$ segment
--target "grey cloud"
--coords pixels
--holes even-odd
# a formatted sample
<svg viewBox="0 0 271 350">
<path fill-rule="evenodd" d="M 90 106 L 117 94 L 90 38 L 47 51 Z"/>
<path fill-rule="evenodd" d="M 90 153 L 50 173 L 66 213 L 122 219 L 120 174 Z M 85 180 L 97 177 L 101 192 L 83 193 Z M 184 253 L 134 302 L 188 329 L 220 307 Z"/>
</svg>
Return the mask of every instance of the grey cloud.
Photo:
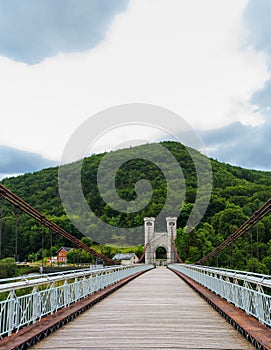
<svg viewBox="0 0 271 350">
<path fill-rule="evenodd" d="M 30 152 L 23 151 L 13 148 L 0 145 L 0 171 L 1 177 L 9 176 L 13 174 L 19 174 L 36 171 L 44 168 L 53 166 L 57 165 L 57 162 L 46 159 L 41 156 L 41 155 Z"/>
<path fill-rule="evenodd" d="M 250 0 L 245 11 L 244 16 L 244 22 L 246 25 L 248 33 L 248 37 L 247 41 L 245 45 L 254 47 L 258 51 L 263 51 L 269 56 L 271 55 L 271 0 Z M 252 97 L 251 102 L 258 105 L 263 110 L 271 106 L 271 80 L 268 80 L 265 85 L 264 88 L 256 92 Z M 269 59 L 269 69 L 271 64 L 270 56 Z"/>
<path fill-rule="evenodd" d="M 271 149 L 270 145 L 271 125 L 271 121 L 267 119 L 266 123 L 255 127 L 242 125 L 241 123 L 234 123 L 225 127 L 217 129 L 205 131 L 198 131 L 206 146 L 208 151 L 208 155 L 220 161 L 243 167 L 252 169 L 271 170 Z"/>
<path fill-rule="evenodd" d="M 246 126 L 239 123 L 235 123 L 219 129 L 204 131 L 198 131 L 209 150 L 210 156 L 224 162 L 248 168 L 267 170 L 271 170 L 271 149 L 270 145 L 271 125 L 271 116 L 270 112 L 271 102 L 271 80 L 269 80 L 262 89 L 255 92 L 250 101 L 253 104 L 257 105 L 259 112 L 265 117 L 265 123 L 256 127 Z M 248 38 L 244 45 L 253 47 L 258 51 L 264 51 L 269 57 L 271 54 L 271 0 L 250 0 L 244 13 L 244 22 L 246 25 L 248 33 Z M 268 62 L 270 67 L 271 60 Z"/>
<path fill-rule="evenodd" d="M 73 52 L 86 50 L 95 47 L 104 37 L 109 25 L 115 14 L 126 9 L 129 0 L 110 1 L 106 0 L 48 0 L 44 1 L 38 0 L 0 0 L 0 55 L 6 56 L 12 59 L 30 64 L 34 64 L 39 62 L 46 58 L 61 52 Z"/>
<path fill-rule="evenodd" d="M 244 16 L 245 23 L 247 24 L 247 29 L 249 33 L 249 44 L 253 45 L 257 50 L 263 50 L 270 54 L 271 54 L 271 22 L 270 18 L 271 10 L 271 0 L 250 0 L 245 11 Z"/>
<path fill-rule="evenodd" d="M 251 102 L 258 105 L 263 109 L 270 108 L 271 104 L 271 80 L 270 80 L 268 81 L 267 81 L 263 89 L 257 91 L 252 97 Z"/>
</svg>

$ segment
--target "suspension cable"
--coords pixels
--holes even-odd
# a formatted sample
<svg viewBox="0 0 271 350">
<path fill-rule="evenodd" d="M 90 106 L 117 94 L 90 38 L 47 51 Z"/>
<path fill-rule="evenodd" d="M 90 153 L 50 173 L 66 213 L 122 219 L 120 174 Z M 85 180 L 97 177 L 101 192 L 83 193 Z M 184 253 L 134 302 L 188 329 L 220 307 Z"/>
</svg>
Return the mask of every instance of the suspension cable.
<svg viewBox="0 0 271 350">
<path fill-rule="evenodd" d="M 50 238 L 50 266 L 52 266 L 52 232 L 53 231 L 49 230 Z"/>
<path fill-rule="evenodd" d="M 259 262 L 259 225 L 257 222 L 256 231 L 256 253 L 257 259 Z M 257 271 L 259 274 L 259 266 L 257 263 Z"/>
<path fill-rule="evenodd" d="M 149 244 L 148 242 L 145 246 L 142 254 L 136 263 L 141 263 L 143 260 L 145 256 L 147 248 Z"/>
<path fill-rule="evenodd" d="M 258 222 L 265 216 L 269 214 L 271 211 L 271 198 L 269 198 L 259 209 L 255 211 L 249 219 L 244 223 L 216 248 L 205 256 L 198 260 L 195 264 L 202 264 L 202 263 L 207 261 L 212 257 L 217 255 L 220 251 L 229 246 L 236 240 L 249 230 Z"/>
<path fill-rule="evenodd" d="M 178 262 L 180 263 L 184 263 L 182 259 L 179 256 L 175 242 L 174 237 L 173 231 L 173 227 L 171 227 L 171 238 L 173 246 L 174 252 Z"/>
<path fill-rule="evenodd" d="M 59 235 L 65 238 L 74 244 L 77 248 L 81 248 L 100 258 L 104 261 L 111 264 L 115 264 L 117 263 L 113 260 L 96 251 L 75 237 L 47 218 L 37 210 L 31 206 L 26 202 L 18 196 L 4 186 L 4 185 L 0 184 L 0 197 L 2 197 L 16 207 L 19 207 L 22 211 L 26 213 L 32 217 L 37 221 L 43 225 L 47 227 Z"/>
<path fill-rule="evenodd" d="M 1 201 L 2 197 L 0 195 L 0 260 L 2 257 L 2 199 Z"/>
<path fill-rule="evenodd" d="M 19 215 L 21 212 L 19 207 L 17 206 L 14 207 L 15 223 L 15 247 L 14 258 L 16 262 L 19 261 L 18 252 L 18 231 L 19 219 Z"/>
<path fill-rule="evenodd" d="M 147 244 L 146 242 L 143 252 L 141 256 L 136 263 L 141 263 L 143 260 L 145 256 L 146 252 L 147 249 L 150 243 L 150 226 L 148 226 L 147 240 Z"/>
</svg>

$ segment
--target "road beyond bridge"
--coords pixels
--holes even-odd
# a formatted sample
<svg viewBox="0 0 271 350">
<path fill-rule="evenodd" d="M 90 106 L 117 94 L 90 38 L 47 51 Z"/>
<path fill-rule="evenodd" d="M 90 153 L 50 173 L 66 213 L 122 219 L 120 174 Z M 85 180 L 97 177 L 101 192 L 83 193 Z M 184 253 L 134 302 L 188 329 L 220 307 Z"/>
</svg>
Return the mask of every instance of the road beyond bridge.
<svg viewBox="0 0 271 350">
<path fill-rule="evenodd" d="M 32 349 L 71 349 L 94 349 L 98 350 L 133 349 L 202 349 L 224 349 L 244 349 L 249 350 L 255 348 L 208 304 L 201 298 L 183 281 L 168 269 L 164 267 L 159 267 L 145 273 L 106 298 L 86 312 L 41 342 L 35 345 Z"/>
</svg>

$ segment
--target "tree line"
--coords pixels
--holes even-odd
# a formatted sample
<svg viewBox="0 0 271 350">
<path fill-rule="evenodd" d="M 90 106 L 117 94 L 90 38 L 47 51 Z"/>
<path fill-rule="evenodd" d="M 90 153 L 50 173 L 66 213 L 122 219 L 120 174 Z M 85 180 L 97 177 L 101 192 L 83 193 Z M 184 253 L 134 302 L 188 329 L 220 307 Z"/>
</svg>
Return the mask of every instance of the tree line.
<svg viewBox="0 0 271 350">
<path fill-rule="evenodd" d="M 180 257 L 188 262 L 193 262 L 205 255 L 225 239 L 271 196 L 271 172 L 250 170 L 210 160 L 213 174 L 213 187 L 210 201 L 206 211 L 198 226 L 188 230 L 187 220 L 195 204 L 197 192 L 197 174 L 191 153 L 200 160 L 206 156 L 194 150 L 188 149 L 179 143 L 166 141 L 161 143 L 175 158 L 183 171 L 185 190 L 184 200 L 177 220 L 178 230 L 176 242 Z M 103 248 L 106 254 L 112 255 L 113 246 L 132 245 L 140 246 L 143 241 L 143 219 L 148 216 L 157 216 L 165 205 L 167 196 L 168 184 L 160 167 L 151 161 L 134 157 L 120 166 L 116 174 L 115 183 L 119 197 L 131 203 L 130 212 L 126 213 L 114 208 L 103 199 L 112 196 L 112 187 L 105 188 L 105 197 L 100 195 L 97 179 L 99 165 L 105 154 L 99 154 L 84 158 L 81 174 L 82 188 L 87 202 L 94 214 L 87 219 L 85 237 L 99 236 L 100 229 L 96 217 L 115 227 L 129 228 L 129 238 L 118 235 L 113 236 L 110 230 L 102 232 L 104 240 L 109 244 Z M 58 168 L 54 167 L 29 174 L 2 180 L 2 183 L 50 219 L 81 240 L 83 235 L 73 226 L 64 209 L 58 193 Z M 240 269 L 248 269 L 261 272 L 270 273 L 271 267 L 270 249 L 271 243 L 271 227 L 269 217 L 265 217 L 253 230 L 242 237 L 228 250 L 223 252 L 209 263 Z M 19 260 L 28 259 L 30 254 L 41 254 L 41 249 L 49 251 L 53 245 L 56 249 L 62 246 L 70 246 L 69 242 L 44 228 L 24 213 L 19 213 L 17 241 Z M 13 207 L 2 199 L 0 204 L 2 208 L 2 233 L 1 258 L 14 257 L 16 214 Z M 157 159 L 157 148 L 152 144 L 135 147 L 152 159 Z M 152 188 L 147 187 L 141 198 L 137 196 L 136 184 L 140 179 L 148 179 Z M 112 167 L 125 155 L 130 153 L 130 148 L 113 152 Z M 171 171 L 167 157 L 159 156 L 159 161 L 167 171 Z M 157 230 L 164 230 L 165 219 L 157 223 Z M 104 182 L 111 183 L 110 173 L 104 173 Z M 132 210 L 135 203 L 142 208 L 136 212 Z M 175 197 L 172 192 L 173 201 L 181 202 L 181 198 Z M 174 186 L 175 179 L 173 175 L 170 180 Z M 145 205 L 148 197 L 152 199 Z M 170 211 L 166 215 L 171 216 Z"/>
</svg>

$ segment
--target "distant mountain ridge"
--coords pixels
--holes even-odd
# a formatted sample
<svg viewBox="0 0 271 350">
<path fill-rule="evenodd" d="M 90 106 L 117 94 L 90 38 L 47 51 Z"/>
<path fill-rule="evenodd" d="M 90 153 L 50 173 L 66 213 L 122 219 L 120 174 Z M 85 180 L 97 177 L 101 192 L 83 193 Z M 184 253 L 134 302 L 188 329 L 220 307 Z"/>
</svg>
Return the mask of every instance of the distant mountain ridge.
<svg viewBox="0 0 271 350">
<path fill-rule="evenodd" d="M 167 192 L 167 185 L 165 177 L 157 165 L 143 159 L 131 159 L 119 168 L 115 181 L 116 186 L 119 196 L 126 201 L 135 201 L 137 194 L 135 190 L 135 184 L 141 179 L 149 179 L 153 188 L 153 192 L 150 203 L 137 213 L 124 213 L 113 209 L 101 198 L 97 184 L 97 172 L 104 153 L 84 158 L 81 176 L 83 191 L 87 202 L 95 214 L 89 220 L 86 225 L 86 236 L 99 235 L 99 229 L 96 216 L 111 225 L 118 227 L 134 227 L 130 239 L 126 244 L 138 244 L 142 243 L 143 232 L 141 228 L 137 230 L 138 226 L 143 224 L 143 218 L 147 216 L 157 216 L 165 203 Z M 213 177 L 213 188 L 210 202 L 205 214 L 197 228 L 202 229 L 206 223 L 212 227 L 214 239 L 211 243 L 215 245 L 215 237 L 226 235 L 226 231 L 222 233 L 218 232 L 221 227 L 221 217 L 230 209 L 240 214 L 240 221 L 249 216 L 263 203 L 271 196 L 271 172 L 249 170 L 223 163 L 210 159 Z M 45 215 L 71 233 L 80 238 L 82 234 L 73 225 L 68 218 L 62 205 L 58 192 L 58 167 L 53 167 L 29 174 L 2 180 L 3 184 Z M 207 157 L 194 150 L 188 149 L 178 142 L 166 141 L 159 144 L 165 148 L 175 157 L 184 175 L 185 185 L 185 197 L 183 205 L 178 217 L 178 228 L 184 228 L 195 202 L 197 191 L 197 178 L 195 166 L 191 157 L 191 152 L 200 160 Z M 41 240 L 41 228 L 23 213 L 20 217 L 18 243 L 21 258 L 26 258 L 28 254 L 40 250 Z M 13 208 L 2 201 L 3 213 L 2 256 L 14 256 L 14 217 Z M 104 240 L 110 243 L 122 244 L 123 236 L 112 237 L 111 232 L 102 232 Z M 157 150 L 153 144 L 134 147 L 155 158 Z M 267 245 L 271 237 L 269 237 L 271 226 L 266 223 L 262 229 L 264 232 L 261 236 L 262 243 Z M 127 153 L 131 149 L 126 149 L 112 152 L 118 158 Z M 49 248 L 49 236 L 47 234 L 44 245 Z M 58 244 L 65 243 L 59 238 L 54 237 L 54 241 Z M 169 167 L 167 160 L 160 157 L 166 168 Z M 233 222 L 231 230 L 235 227 Z"/>
</svg>

